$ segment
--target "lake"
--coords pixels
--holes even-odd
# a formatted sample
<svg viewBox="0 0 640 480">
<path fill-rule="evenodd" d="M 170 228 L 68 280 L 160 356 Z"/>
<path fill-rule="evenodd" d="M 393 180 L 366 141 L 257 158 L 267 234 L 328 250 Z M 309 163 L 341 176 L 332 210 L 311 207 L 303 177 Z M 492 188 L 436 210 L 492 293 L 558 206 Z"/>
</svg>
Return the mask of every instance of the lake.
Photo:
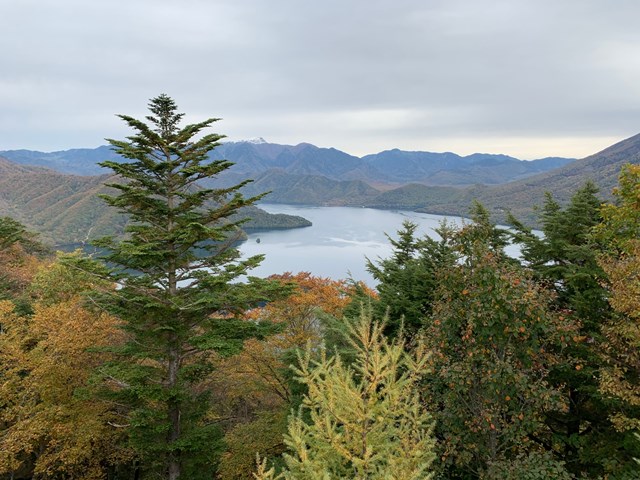
<svg viewBox="0 0 640 480">
<path fill-rule="evenodd" d="M 311 221 L 314 226 L 297 229 L 266 231 L 249 234 L 248 240 L 239 247 L 244 257 L 263 253 L 267 256 L 259 267 L 251 271 L 254 276 L 267 276 L 275 273 L 308 271 L 317 276 L 339 279 L 351 277 L 355 280 L 364 282 L 373 287 L 376 283 L 366 269 L 366 258 L 373 260 L 389 257 L 392 249 L 385 233 L 397 239 L 396 233 L 402 226 L 403 221 L 408 220 L 418 225 L 417 233 L 420 237 L 426 234 L 432 237 L 438 236 L 434 231 L 445 218 L 451 223 L 460 225 L 463 220 L 459 217 L 450 217 L 398 210 L 380 210 L 367 208 L 298 206 L 278 204 L 260 204 L 259 207 L 270 213 L 282 213 L 301 216 Z M 517 255 L 518 248 L 511 247 L 511 254 Z"/>
</svg>

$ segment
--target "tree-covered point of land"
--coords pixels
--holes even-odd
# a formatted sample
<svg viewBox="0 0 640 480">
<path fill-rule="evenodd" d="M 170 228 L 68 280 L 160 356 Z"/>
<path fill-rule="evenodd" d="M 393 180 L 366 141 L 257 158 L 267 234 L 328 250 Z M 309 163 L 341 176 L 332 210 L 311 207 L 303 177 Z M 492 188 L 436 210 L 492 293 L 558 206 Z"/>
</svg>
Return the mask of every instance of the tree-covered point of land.
<svg viewBox="0 0 640 480">
<path fill-rule="evenodd" d="M 108 250 L 105 259 L 111 267 L 111 279 L 119 284 L 116 290 L 95 296 L 96 303 L 121 320 L 128 339 L 116 352 L 117 358 L 99 370 L 108 398 L 113 402 L 127 406 L 127 415 L 120 423 L 128 432 L 130 444 L 141 457 L 141 473 L 147 478 L 209 478 L 220 454 L 222 433 L 219 424 L 208 416 L 210 392 L 201 386 L 203 378 L 212 373 L 212 357 L 239 352 L 244 339 L 265 330 L 259 322 L 240 321 L 239 315 L 249 308 L 274 296 L 276 283 L 249 277 L 240 282 L 260 261 L 260 256 L 241 260 L 233 245 L 241 220 L 229 220 L 239 209 L 253 204 L 260 197 L 244 198 L 238 191 L 246 182 L 224 189 L 201 188 L 200 181 L 218 175 L 232 165 L 226 160 L 210 160 L 208 155 L 224 136 L 214 133 L 203 134 L 217 119 L 211 118 L 195 124 L 182 125 L 183 114 L 178 112 L 174 100 L 164 94 L 150 100 L 147 121 L 118 115 L 135 132 L 125 140 L 108 140 L 116 153 L 128 160 L 125 164 L 106 160 L 101 165 L 112 169 L 120 179 L 109 184 L 118 193 L 103 200 L 129 217 L 125 240 L 103 239 L 96 244 Z"/>
</svg>

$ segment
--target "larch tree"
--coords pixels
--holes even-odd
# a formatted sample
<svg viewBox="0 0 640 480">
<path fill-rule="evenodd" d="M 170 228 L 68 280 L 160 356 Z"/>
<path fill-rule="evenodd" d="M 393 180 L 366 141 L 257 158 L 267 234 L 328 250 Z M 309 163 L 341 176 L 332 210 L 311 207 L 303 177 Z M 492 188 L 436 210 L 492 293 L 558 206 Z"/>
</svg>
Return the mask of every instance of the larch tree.
<svg viewBox="0 0 640 480">
<path fill-rule="evenodd" d="M 241 350 L 243 340 L 269 328 L 257 322 L 242 321 L 239 316 L 247 309 L 278 294 L 276 283 L 247 276 L 248 271 L 260 263 L 260 256 L 242 260 L 234 244 L 239 238 L 239 221 L 230 218 L 244 207 L 254 204 L 260 197 L 244 198 L 239 191 L 247 182 L 223 189 L 202 188 L 201 181 L 219 175 L 233 165 L 227 160 L 210 160 L 209 152 L 219 145 L 223 135 L 203 132 L 219 119 L 211 118 L 198 123 L 181 126 L 183 117 L 172 98 L 163 94 L 150 100 L 146 122 L 124 115 L 118 115 L 135 133 L 123 141 L 107 139 L 115 152 L 125 159 L 121 162 L 109 161 L 101 163 L 117 175 L 109 185 L 118 194 L 103 196 L 106 202 L 129 217 L 125 239 L 104 238 L 95 243 L 108 251 L 104 258 L 111 267 L 111 278 L 120 286 L 107 294 L 95 296 L 94 301 L 123 321 L 128 340 L 117 352 L 118 359 L 99 370 L 111 399 L 129 406 L 129 419 L 121 425 L 128 427 L 130 443 L 143 459 L 142 475 L 151 478 L 210 478 L 221 450 L 221 432 L 218 424 L 207 419 L 209 392 L 201 386 L 202 380 L 213 371 L 211 360 L 214 355 L 231 355 Z"/>
<path fill-rule="evenodd" d="M 352 301 L 351 296 L 356 288 L 368 291 L 365 285 L 355 285 L 346 281 L 312 276 L 307 271 L 294 275 L 287 273 L 270 277 L 296 288 L 288 297 L 247 312 L 248 321 L 267 320 L 282 327 L 279 332 L 262 340 L 254 339 L 246 340 L 243 352 L 231 358 L 223 359 L 218 369 L 225 374 L 214 377 L 214 390 L 223 392 L 224 399 L 219 403 L 228 405 L 222 417 L 231 418 L 235 424 L 225 437 L 227 449 L 222 458 L 218 475 L 223 480 L 235 480 L 252 479 L 255 466 L 255 457 L 258 452 L 272 457 L 280 455 L 284 450 L 283 435 L 286 430 L 287 413 L 300 401 L 302 387 L 293 379 L 289 364 L 295 361 L 296 352 L 305 348 L 309 344 L 317 347 L 329 337 L 328 332 Z"/>
<path fill-rule="evenodd" d="M 256 478 L 260 480 L 280 479 L 287 480 L 325 480 L 343 478 L 362 480 L 382 480 L 386 479 L 425 480 L 432 478 L 431 465 L 435 458 L 432 416 L 425 410 L 418 393 L 418 386 L 425 374 L 429 356 L 427 350 L 417 345 L 413 353 L 408 353 L 401 338 L 389 342 L 383 334 L 384 324 L 372 320 L 370 311 L 363 309 L 361 316 L 353 325 L 349 325 L 349 342 L 356 353 L 354 362 L 349 366 L 338 354 L 331 356 L 324 349 L 313 351 L 310 347 L 299 358 L 299 367 L 295 370 L 298 380 L 307 387 L 300 410 L 289 418 L 288 432 L 284 440 L 290 452 L 284 454 L 285 468 L 279 475 L 263 461 L 259 466 Z"/>
</svg>

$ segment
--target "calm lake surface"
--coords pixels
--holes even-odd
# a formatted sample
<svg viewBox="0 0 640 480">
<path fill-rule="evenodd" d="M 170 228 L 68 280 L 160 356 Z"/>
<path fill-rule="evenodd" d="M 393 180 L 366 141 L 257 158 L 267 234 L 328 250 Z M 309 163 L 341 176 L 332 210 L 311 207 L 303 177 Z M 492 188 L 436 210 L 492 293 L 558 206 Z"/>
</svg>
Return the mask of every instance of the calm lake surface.
<svg viewBox="0 0 640 480">
<path fill-rule="evenodd" d="M 344 279 L 350 276 L 355 280 L 365 282 L 370 286 L 375 287 L 375 281 L 366 270 L 366 257 L 374 261 L 391 256 L 392 248 L 384 233 L 388 234 L 393 238 L 397 238 L 396 232 L 402 227 L 403 221 L 408 220 L 419 225 L 417 232 L 420 237 L 425 234 L 436 238 L 435 230 L 445 218 L 451 223 L 462 224 L 461 217 L 446 217 L 408 211 L 392 210 L 379 210 L 366 208 L 297 206 L 277 204 L 261 204 L 259 207 L 270 213 L 282 213 L 301 216 L 311 221 L 314 226 L 296 229 L 269 231 L 254 233 L 240 247 L 240 251 L 246 256 L 265 253 L 266 257 L 259 267 L 252 271 L 252 275 L 265 276 L 278 273 L 307 271 L 317 276 Z M 513 248 L 516 255 L 518 250 Z"/>
</svg>

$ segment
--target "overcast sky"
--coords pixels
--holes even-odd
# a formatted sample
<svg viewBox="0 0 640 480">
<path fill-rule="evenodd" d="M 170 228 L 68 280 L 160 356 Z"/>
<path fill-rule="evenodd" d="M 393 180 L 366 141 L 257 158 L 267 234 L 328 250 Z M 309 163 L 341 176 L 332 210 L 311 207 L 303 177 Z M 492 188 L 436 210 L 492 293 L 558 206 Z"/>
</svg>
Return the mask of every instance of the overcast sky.
<svg viewBox="0 0 640 480">
<path fill-rule="evenodd" d="M 640 0 L 0 0 L 0 150 L 24 148 L 48 151 L 103 145 L 105 137 L 121 138 L 129 133 L 114 113 L 144 117 L 148 99 L 164 92 L 174 98 L 189 122 L 221 116 L 215 130 L 234 140 L 263 136 L 269 142 L 292 144 L 307 142 L 360 155 L 388 149 L 504 153 L 527 159 L 549 156 L 583 157 L 640 131 Z"/>
</svg>

